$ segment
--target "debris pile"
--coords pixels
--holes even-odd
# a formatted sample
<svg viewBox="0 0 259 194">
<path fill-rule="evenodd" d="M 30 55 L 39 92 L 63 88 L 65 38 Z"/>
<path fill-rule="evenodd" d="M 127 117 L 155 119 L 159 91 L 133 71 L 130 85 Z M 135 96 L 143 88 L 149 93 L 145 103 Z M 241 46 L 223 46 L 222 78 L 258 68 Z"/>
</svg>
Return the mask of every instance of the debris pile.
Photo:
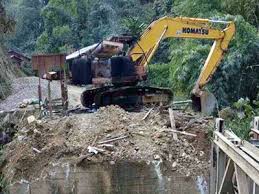
<svg viewBox="0 0 259 194">
<path fill-rule="evenodd" d="M 10 181 L 20 180 L 23 178 L 27 180 L 31 180 L 36 177 L 42 177 L 51 164 L 66 162 L 76 165 L 81 165 L 86 163 L 107 162 L 113 164 L 119 161 L 144 161 L 148 163 L 155 161 L 159 161 L 165 164 L 163 168 L 165 172 L 177 171 L 184 175 L 188 176 L 207 175 L 209 163 L 209 143 L 208 130 L 210 123 L 210 118 L 200 117 L 178 111 L 174 111 L 176 130 L 186 131 L 187 135 L 179 132 L 177 141 L 173 139 L 173 132 L 171 131 L 169 115 L 167 109 L 155 108 L 150 111 L 146 110 L 141 112 L 128 112 L 117 106 L 101 107 L 97 112 L 90 114 L 80 114 L 59 118 L 52 120 L 39 120 L 30 118 L 21 127 L 14 140 L 6 146 L 3 162 L 1 168 Z"/>
</svg>

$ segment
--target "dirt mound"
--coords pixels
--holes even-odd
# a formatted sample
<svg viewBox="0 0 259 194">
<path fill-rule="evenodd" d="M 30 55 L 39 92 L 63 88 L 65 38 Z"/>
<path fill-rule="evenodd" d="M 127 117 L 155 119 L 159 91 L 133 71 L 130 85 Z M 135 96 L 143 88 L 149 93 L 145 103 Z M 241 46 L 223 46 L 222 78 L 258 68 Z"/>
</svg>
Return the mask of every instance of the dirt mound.
<svg viewBox="0 0 259 194">
<path fill-rule="evenodd" d="M 108 161 L 112 164 L 118 161 L 144 161 L 149 162 L 156 161 L 163 162 L 165 167 L 163 170 L 169 173 L 172 171 L 177 171 L 187 176 L 207 175 L 208 171 L 208 155 L 209 143 L 208 134 L 209 120 L 188 114 L 179 112 L 174 112 L 177 128 L 198 135 L 195 137 L 178 134 L 178 140 L 174 140 L 168 126 L 169 119 L 167 110 L 154 109 L 145 120 L 143 119 L 148 111 L 136 112 L 128 112 L 116 106 L 108 106 L 110 107 L 100 108 L 97 112 L 90 114 L 83 114 L 64 117 L 53 120 L 43 120 L 22 126 L 16 138 L 5 147 L 4 161 L 2 165 L 2 169 L 7 178 L 11 181 L 23 179 L 31 180 L 36 177 L 45 177 L 46 171 L 51 164 L 62 162 L 69 162 L 76 165 L 81 165 L 87 163 Z"/>
<path fill-rule="evenodd" d="M 20 77 L 22 78 L 13 79 L 11 83 L 11 95 L 6 98 L 5 100 L 0 103 L 0 110 L 2 110 L 6 111 L 18 108 L 21 103 L 25 100 L 28 99 L 38 99 L 38 83 L 39 81 L 37 77 Z M 60 85 L 58 82 L 54 81 L 51 84 L 52 94 L 52 98 L 60 98 L 61 94 L 60 89 Z M 43 97 L 44 100 L 47 96 L 48 92 L 47 88 L 48 86 L 48 81 L 46 80 L 41 80 L 41 84 Z"/>
</svg>

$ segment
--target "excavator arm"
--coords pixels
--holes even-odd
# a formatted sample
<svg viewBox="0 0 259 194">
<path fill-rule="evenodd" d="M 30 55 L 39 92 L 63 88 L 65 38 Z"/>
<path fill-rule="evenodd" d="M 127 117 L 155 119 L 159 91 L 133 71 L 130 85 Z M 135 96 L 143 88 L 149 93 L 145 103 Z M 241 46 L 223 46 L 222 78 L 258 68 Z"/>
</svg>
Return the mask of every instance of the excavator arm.
<svg viewBox="0 0 259 194">
<path fill-rule="evenodd" d="M 140 39 L 135 44 L 129 52 L 128 55 L 131 56 L 132 60 L 137 63 L 141 66 L 146 67 L 150 61 L 157 49 L 162 39 L 169 38 L 181 38 L 204 39 L 208 39 L 215 40 L 209 54 L 193 89 L 192 93 L 196 98 L 201 98 L 197 101 L 202 100 L 204 92 L 202 89 L 210 79 L 216 70 L 222 58 L 224 53 L 227 49 L 230 42 L 235 32 L 235 26 L 233 22 L 221 21 L 217 21 L 213 20 L 196 18 L 178 17 L 177 18 L 163 17 L 153 22 L 149 26 L 144 32 Z M 220 24 L 226 25 L 224 29 L 220 29 L 214 26 Z M 198 109 L 202 109 L 202 104 L 207 104 L 200 102 Z"/>
</svg>

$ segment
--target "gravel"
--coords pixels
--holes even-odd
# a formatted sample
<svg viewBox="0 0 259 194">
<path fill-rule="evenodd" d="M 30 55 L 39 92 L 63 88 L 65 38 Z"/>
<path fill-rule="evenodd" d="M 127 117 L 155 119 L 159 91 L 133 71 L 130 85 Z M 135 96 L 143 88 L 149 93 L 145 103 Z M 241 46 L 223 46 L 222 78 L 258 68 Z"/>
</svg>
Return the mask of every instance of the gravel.
<svg viewBox="0 0 259 194">
<path fill-rule="evenodd" d="M 7 111 L 11 110 L 16 109 L 18 108 L 20 103 L 21 103 L 26 99 L 38 99 L 38 83 L 39 81 L 37 77 L 24 77 L 20 78 L 14 79 L 11 85 L 11 95 L 6 98 L 5 100 L 0 102 L 0 111 Z M 51 84 L 52 92 L 52 98 L 60 98 L 61 95 L 60 86 L 59 82 L 55 81 L 54 80 Z M 48 80 L 41 80 L 41 85 L 42 89 L 43 101 L 47 96 L 48 92 L 47 88 L 48 84 Z"/>
</svg>

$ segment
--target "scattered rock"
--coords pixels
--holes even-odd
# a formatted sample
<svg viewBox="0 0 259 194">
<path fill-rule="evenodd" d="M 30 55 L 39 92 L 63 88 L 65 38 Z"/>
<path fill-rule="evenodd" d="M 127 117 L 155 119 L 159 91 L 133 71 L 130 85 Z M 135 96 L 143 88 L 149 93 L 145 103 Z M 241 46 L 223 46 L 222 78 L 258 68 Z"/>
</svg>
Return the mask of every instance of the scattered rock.
<svg viewBox="0 0 259 194">
<path fill-rule="evenodd" d="M 115 161 L 111 161 L 109 162 L 111 165 L 115 165 Z"/>
<path fill-rule="evenodd" d="M 21 142 L 24 140 L 25 140 L 26 136 L 22 135 L 18 135 L 20 136 L 17 136 L 18 141 Z"/>
<path fill-rule="evenodd" d="M 175 160 L 172 165 L 173 169 L 174 168 L 177 166 L 177 162 Z"/>
<path fill-rule="evenodd" d="M 205 153 L 202 151 L 199 152 L 200 157 L 204 156 Z"/>
<path fill-rule="evenodd" d="M 157 154 L 155 155 L 154 156 L 155 161 L 156 160 L 160 160 L 162 158 Z"/>
<path fill-rule="evenodd" d="M 11 137 L 7 134 L 4 132 L 0 132 L 0 145 L 3 145 L 9 143 L 11 141 Z"/>
<path fill-rule="evenodd" d="M 34 122 L 36 122 L 36 120 L 35 116 L 31 115 L 32 116 L 27 117 L 27 121 L 29 125 L 30 124 Z"/>
</svg>

